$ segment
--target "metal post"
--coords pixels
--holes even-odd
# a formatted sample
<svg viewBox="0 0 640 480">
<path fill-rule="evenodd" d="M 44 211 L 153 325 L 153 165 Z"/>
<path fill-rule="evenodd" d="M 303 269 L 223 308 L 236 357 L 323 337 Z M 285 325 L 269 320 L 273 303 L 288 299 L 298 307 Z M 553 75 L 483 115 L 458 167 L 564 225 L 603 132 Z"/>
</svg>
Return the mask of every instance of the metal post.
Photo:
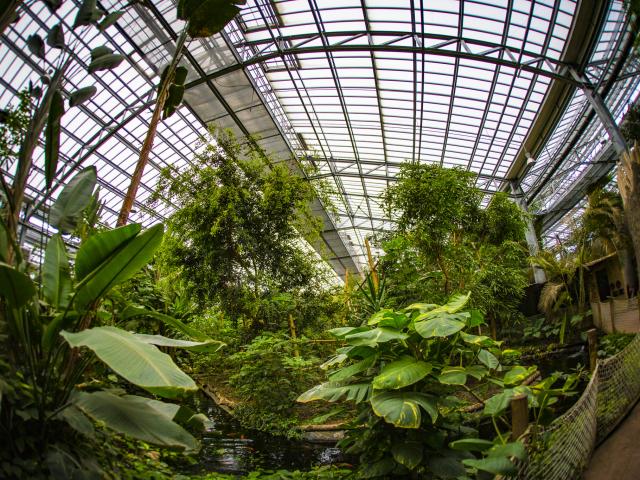
<svg viewBox="0 0 640 480">
<path fill-rule="evenodd" d="M 619 128 L 600 94 L 596 91 L 585 76 L 577 72 L 572 66 L 570 70 L 573 77 L 580 83 L 580 87 L 608 134 L 613 144 L 617 154 L 620 156 L 627 151 L 627 147 L 626 142 Z"/>
</svg>

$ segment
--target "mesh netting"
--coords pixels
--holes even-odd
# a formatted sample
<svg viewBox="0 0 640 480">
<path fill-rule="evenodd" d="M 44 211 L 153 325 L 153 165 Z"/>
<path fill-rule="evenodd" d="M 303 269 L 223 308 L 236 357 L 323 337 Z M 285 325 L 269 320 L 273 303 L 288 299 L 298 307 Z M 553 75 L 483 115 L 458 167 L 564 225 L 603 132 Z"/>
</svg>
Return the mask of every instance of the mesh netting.
<svg viewBox="0 0 640 480">
<path fill-rule="evenodd" d="M 564 414 L 543 430 L 532 436 L 528 445 L 529 455 L 527 461 L 520 464 L 516 478 L 530 480 L 566 480 L 579 479 L 588 464 L 595 445 L 602 441 L 613 430 L 639 398 L 640 394 L 640 334 L 627 347 L 616 355 L 598 363 L 595 371 L 587 387 L 578 401 Z"/>
</svg>

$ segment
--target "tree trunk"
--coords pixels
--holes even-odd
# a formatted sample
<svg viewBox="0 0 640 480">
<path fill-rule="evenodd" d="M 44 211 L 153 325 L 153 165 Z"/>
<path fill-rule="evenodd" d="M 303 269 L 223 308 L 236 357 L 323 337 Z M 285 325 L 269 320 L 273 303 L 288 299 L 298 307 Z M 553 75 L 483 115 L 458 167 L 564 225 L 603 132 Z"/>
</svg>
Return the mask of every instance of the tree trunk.
<svg viewBox="0 0 640 480">
<path fill-rule="evenodd" d="M 0 14 L 0 35 L 4 32 L 9 25 L 15 20 L 17 14 L 17 10 L 19 6 L 23 3 L 23 0 L 10 0 L 7 6 L 5 11 Z"/>
<path fill-rule="evenodd" d="M 636 260 L 640 259 L 640 154 L 637 143 L 632 150 L 622 156 L 617 175 L 619 188 L 623 201 L 626 218 L 635 253 Z M 640 267 L 640 262 L 637 262 L 637 268 Z M 640 277 L 640 272 L 637 272 L 639 279 Z"/>
<path fill-rule="evenodd" d="M 171 62 L 165 80 L 160 87 L 154 110 L 147 133 L 141 149 L 139 159 L 137 163 L 120 212 L 117 222 L 117 226 L 122 226 L 126 224 L 135 200 L 138 189 L 147 163 L 152 149 L 158 125 L 160 121 L 162 112 L 169 93 L 169 87 L 173 78 L 177 66 L 187 37 L 187 27 L 186 24 L 177 40 L 175 52 Z"/>
</svg>

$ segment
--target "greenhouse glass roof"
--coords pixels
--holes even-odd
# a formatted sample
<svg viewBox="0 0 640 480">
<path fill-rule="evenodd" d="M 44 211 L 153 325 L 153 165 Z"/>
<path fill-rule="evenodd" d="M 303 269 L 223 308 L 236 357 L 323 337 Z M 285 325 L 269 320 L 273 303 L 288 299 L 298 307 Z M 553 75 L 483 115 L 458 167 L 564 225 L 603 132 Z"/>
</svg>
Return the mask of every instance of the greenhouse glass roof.
<svg viewBox="0 0 640 480">
<path fill-rule="evenodd" d="M 503 190 L 525 199 L 532 211 L 543 214 L 547 236 L 563 226 L 562 217 L 580 201 L 589 182 L 614 168 L 616 152 L 587 97 L 589 92 L 601 96 L 618 124 L 629 105 L 636 101 L 640 79 L 628 20 L 622 1 L 520 0 L 465 1 L 387 0 L 248 0 L 239 15 L 218 36 L 190 41 L 182 63 L 189 69 L 185 106 L 161 124 L 132 219 L 148 225 L 162 220 L 176 208 L 167 202 L 153 208 L 147 204 L 162 167 L 187 165 L 197 148 L 197 141 L 210 123 L 232 129 L 239 137 L 254 136 L 265 150 L 307 178 L 327 181 L 338 216 L 332 215 L 319 199 L 313 208 L 325 221 L 321 249 L 339 275 L 363 269 L 365 237 L 393 226 L 381 208 L 380 195 L 396 176 L 402 163 L 409 160 L 461 168 L 477 173 L 477 186 L 488 194 Z M 93 29 L 77 39 L 84 46 L 79 57 L 88 58 L 90 48 L 105 43 L 128 58 L 115 71 L 97 73 L 91 81 L 79 68 L 67 78 L 66 92 L 96 81 L 100 93 L 63 120 L 61 184 L 83 165 L 97 165 L 105 204 L 104 221 L 113 226 L 149 122 L 159 71 L 169 62 L 182 22 L 176 19 L 173 0 L 152 0 L 148 6 L 131 6 L 117 24 L 102 33 Z M 77 4 L 68 0 L 53 16 L 41 1 L 28 2 L 21 19 L 4 33 L 0 47 L 0 107 L 12 102 L 18 91 L 51 67 L 35 60 L 25 49 L 26 37 L 60 21 L 71 25 Z M 30 182 L 29 228 L 35 233 L 45 227 L 46 204 L 41 205 L 44 177 L 38 170 Z M 123 3 L 107 0 L 101 6 L 114 11 Z"/>
</svg>

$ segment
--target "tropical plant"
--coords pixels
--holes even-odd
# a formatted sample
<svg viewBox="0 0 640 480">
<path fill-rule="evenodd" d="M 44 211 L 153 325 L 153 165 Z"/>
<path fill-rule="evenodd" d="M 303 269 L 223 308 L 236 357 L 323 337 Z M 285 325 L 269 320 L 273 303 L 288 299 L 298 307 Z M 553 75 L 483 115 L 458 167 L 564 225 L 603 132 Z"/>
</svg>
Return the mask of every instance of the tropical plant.
<svg viewBox="0 0 640 480">
<path fill-rule="evenodd" d="M 359 476 L 366 478 L 370 477 L 415 475 L 433 478 L 465 478 L 477 471 L 496 473 L 513 473 L 515 468 L 508 456 L 522 456 L 523 447 L 507 442 L 508 435 L 500 433 L 495 441 L 484 442 L 487 458 L 477 458 L 463 449 L 449 448 L 450 442 L 477 437 L 477 431 L 462 424 L 464 407 L 471 402 L 485 402 L 488 385 L 504 387 L 505 399 L 523 387 L 518 386 L 533 372 L 531 368 L 514 366 L 502 374 L 499 343 L 486 336 L 478 335 L 478 327 L 484 324 L 483 316 L 478 310 L 462 311 L 469 299 L 468 295 L 454 295 L 446 305 L 414 304 L 401 311 L 383 309 L 371 316 L 366 326 L 333 328 L 330 332 L 345 344 L 322 366 L 330 370 L 328 382 L 313 387 L 298 398 L 301 403 L 319 400 L 334 402 L 345 400 L 356 403 L 359 414 L 342 445 L 347 452 L 360 455 Z"/>
<path fill-rule="evenodd" d="M 277 324 L 288 316 L 282 316 L 277 300 L 284 293 L 294 297 L 326 291 L 315 259 L 302 247 L 303 237 L 312 240 L 317 237 L 320 225 L 310 208 L 313 192 L 311 186 L 281 163 L 275 164 L 251 142 L 241 146 L 228 131 L 213 130 L 214 137 L 194 159 L 192 166 L 180 172 L 170 169 L 164 170 L 157 190 L 179 207 L 170 219 L 160 261 L 163 271 L 177 270 L 185 281 L 189 292 L 202 306 L 218 304 L 226 316 L 237 321 L 246 320 L 249 329 L 264 330 L 271 323 Z M 269 311 L 276 313 L 276 318 L 268 315 Z"/>
<path fill-rule="evenodd" d="M 58 170 L 61 120 L 67 109 L 64 91 L 67 73 L 83 67 L 78 54 L 80 43 L 79 36 L 85 34 L 88 26 L 103 30 L 114 23 L 122 13 L 116 12 L 109 14 L 96 6 L 95 0 L 85 0 L 78 8 L 73 27 L 77 34 L 76 40 L 68 43 L 62 23 L 56 24 L 49 28 L 45 41 L 39 33 L 34 33 L 27 38 L 26 47 L 37 62 L 54 64 L 54 68 L 48 74 L 41 77 L 41 85 L 29 85 L 28 97 L 22 96 L 20 110 L 22 114 L 28 116 L 28 122 L 25 127 L 14 131 L 18 138 L 14 138 L 18 151 L 12 164 L 3 164 L 2 183 L 3 203 L 2 207 L 3 236 L 7 236 L 6 248 L 1 255 L 8 264 L 13 265 L 18 252 L 14 251 L 27 182 L 32 170 L 33 154 L 44 131 L 44 166 L 45 188 L 51 195 Z M 86 61 L 88 74 L 116 68 L 125 58 L 104 45 L 91 49 L 91 57 Z M 97 92 L 96 86 L 88 85 L 70 93 L 68 97 L 68 108 L 79 106 L 93 97 Z M 21 2 L 9 2 L 7 13 L 13 21 L 15 10 Z M 62 2 L 44 2 L 53 13 L 59 8 Z M 10 168 L 16 168 L 11 176 L 6 175 Z"/>
<path fill-rule="evenodd" d="M 397 228 L 390 234 L 383 237 L 382 249 L 387 253 L 381 260 L 381 268 L 386 280 L 388 303 L 396 307 L 402 307 L 421 298 L 430 298 L 437 302 L 442 301 L 452 293 L 471 291 L 473 306 L 485 312 L 495 337 L 498 321 L 508 322 L 517 317 L 517 308 L 527 285 L 525 236 L 526 213 L 504 193 L 495 193 L 486 208 L 482 208 L 483 193 L 474 185 L 475 178 L 472 173 L 458 169 L 446 169 L 439 166 L 408 163 L 402 166 L 397 183 L 387 189 L 384 196 L 385 207 L 389 215 L 397 220 Z"/>
<path fill-rule="evenodd" d="M 21 471 L 22 476 L 35 475 L 40 467 L 53 473 L 66 458 L 72 462 L 65 471 L 95 471 L 97 467 L 91 460 L 74 455 L 73 441 L 65 445 L 74 435 L 60 436 L 60 429 L 70 429 L 88 440 L 93 436 L 93 426 L 89 418 L 103 423 L 109 428 L 150 443 L 191 451 L 197 450 L 199 444 L 178 422 L 187 425 L 203 419 L 184 407 L 115 389 L 99 389 L 97 385 L 83 383 L 86 373 L 100 368 L 86 347 L 111 370 L 137 387 L 159 397 L 175 399 L 198 388 L 193 380 L 181 371 L 159 347 L 174 347 L 197 351 L 216 351 L 221 343 L 201 336 L 197 341 L 172 339 L 156 335 L 135 334 L 116 327 L 119 317 L 111 317 L 99 306 L 113 287 L 126 281 L 150 261 L 163 236 L 163 225 L 156 225 L 143 232 L 139 223 L 124 227 L 101 232 L 91 236 L 81 244 L 71 266 L 66 245 L 60 233 L 54 234 L 46 245 L 41 285 L 36 285 L 26 271 L 26 263 L 19 261 L 17 268 L 0 262 L 0 329 L 2 333 L 3 353 L 0 359 L 0 426 L 3 430 L 0 469 L 10 476 L 14 476 L 16 467 L 11 458 L 18 456 L 43 460 L 30 466 L 36 471 Z M 96 180 L 96 170 L 90 166 L 69 182 L 52 208 L 51 219 L 61 232 L 73 230 L 93 196 Z M 159 320 L 178 327 L 184 326 L 178 320 L 158 315 Z M 192 333 L 185 325 L 185 333 Z"/>
<path fill-rule="evenodd" d="M 179 0 L 177 6 L 177 18 L 186 22 L 176 42 L 176 47 L 171 61 L 162 73 L 155 105 L 146 136 L 117 221 L 118 226 L 126 224 L 138 190 L 153 144 L 160 119 L 164 119 L 172 115 L 182 103 L 188 71 L 185 66 L 178 66 L 188 37 L 194 38 L 207 38 L 221 31 L 240 11 L 238 5 L 243 5 L 247 0 L 199 0 L 193 1 Z"/>
</svg>

